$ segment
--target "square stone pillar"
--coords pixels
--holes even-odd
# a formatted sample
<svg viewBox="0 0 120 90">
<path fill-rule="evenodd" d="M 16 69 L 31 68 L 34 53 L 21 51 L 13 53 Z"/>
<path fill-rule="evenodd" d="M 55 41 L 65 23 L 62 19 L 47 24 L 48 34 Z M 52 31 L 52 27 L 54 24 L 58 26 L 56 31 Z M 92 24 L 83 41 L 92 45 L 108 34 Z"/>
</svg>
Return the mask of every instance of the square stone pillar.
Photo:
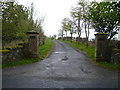
<svg viewBox="0 0 120 90">
<path fill-rule="evenodd" d="M 28 46 L 29 50 L 29 54 L 30 58 L 36 58 L 38 56 L 38 52 L 39 38 L 38 37 L 39 33 L 33 30 L 28 32 L 27 33 L 29 38 L 28 42 L 29 44 L 29 48 Z"/>
<path fill-rule="evenodd" d="M 96 34 L 95 35 L 95 56 L 96 62 L 105 61 L 107 61 L 107 56 L 108 44 L 107 35 L 109 34 L 103 33 L 98 33 Z"/>
</svg>

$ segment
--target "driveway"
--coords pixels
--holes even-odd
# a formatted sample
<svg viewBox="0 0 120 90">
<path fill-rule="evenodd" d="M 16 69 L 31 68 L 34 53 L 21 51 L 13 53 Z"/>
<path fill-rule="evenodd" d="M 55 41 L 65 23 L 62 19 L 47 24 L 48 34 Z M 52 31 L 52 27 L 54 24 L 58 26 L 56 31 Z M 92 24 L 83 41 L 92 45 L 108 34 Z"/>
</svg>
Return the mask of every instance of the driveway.
<svg viewBox="0 0 120 90">
<path fill-rule="evenodd" d="M 3 81 L 2 79 L 3 88 L 118 88 L 118 72 L 117 72 L 110 70 L 105 69 L 101 67 L 95 65 L 90 62 L 85 55 L 81 52 L 76 51 L 75 49 L 64 43 L 56 40 L 54 40 L 54 46 L 55 44 L 53 51 L 50 56 L 42 61 L 39 61 L 35 63 L 19 66 L 8 68 L 3 69 Z"/>
</svg>

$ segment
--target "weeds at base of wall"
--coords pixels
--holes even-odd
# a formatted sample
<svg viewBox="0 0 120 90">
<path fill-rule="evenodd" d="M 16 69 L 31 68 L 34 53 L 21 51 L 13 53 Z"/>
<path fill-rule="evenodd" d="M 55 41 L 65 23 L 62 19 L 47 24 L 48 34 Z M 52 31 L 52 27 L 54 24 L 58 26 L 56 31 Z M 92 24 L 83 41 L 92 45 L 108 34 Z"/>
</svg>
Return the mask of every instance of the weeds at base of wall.
<svg viewBox="0 0 120 90">
<path fill-rule="evenodd" d="M 32 63 L 38 61 L 35 59 L 24 59 L 22 60 L 14 61 L 10 61 L 4 64 L 2 64 L 2 68 L 11 67 L 20 65 Z"/>
<path fill-rule="evenodd" d="M 100 62 L 98 63 L 97 61 L 97 65 L 101 66 L 107 69 L 115 70 L 116 71 L 120 71 L 120 65 L 115 64 L 106 62 Z"/>
</svg>

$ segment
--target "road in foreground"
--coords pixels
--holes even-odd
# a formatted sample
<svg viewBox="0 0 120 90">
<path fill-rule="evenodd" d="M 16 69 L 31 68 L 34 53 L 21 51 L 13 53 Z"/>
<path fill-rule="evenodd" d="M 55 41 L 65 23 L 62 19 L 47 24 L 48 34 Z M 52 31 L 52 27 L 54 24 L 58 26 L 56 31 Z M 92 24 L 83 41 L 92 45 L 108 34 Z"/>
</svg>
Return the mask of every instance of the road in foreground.
<svg viewBox="0 0 120 90">
<path fill-rule="evenodd" d="M 56 40 L 54 40 L 55 47 L 51 55 L 47 58 L 45 60 L 30 64 L 20 66 L 9 68 L 3 69 L 3 77 L 2 85 L 3 83 L 3 88 L 118 88 L 118 72 L 113 71 L 102 68 L 92 64 L 83 53 L 76 51 L 75 49 L 64 43 Z"/>
</svg>

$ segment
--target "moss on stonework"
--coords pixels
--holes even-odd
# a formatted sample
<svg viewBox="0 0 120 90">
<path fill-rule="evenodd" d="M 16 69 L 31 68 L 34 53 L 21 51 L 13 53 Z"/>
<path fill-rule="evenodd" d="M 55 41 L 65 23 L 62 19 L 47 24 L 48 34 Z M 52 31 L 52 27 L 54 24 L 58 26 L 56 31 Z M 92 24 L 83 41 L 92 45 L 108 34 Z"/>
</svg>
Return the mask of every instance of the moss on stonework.
<svg viewBox="0 0 120 90">
<path fill-rule="evenodd" d="M 15 47 L 23 48 L 23 46 L 22 45 L 18 45 Z"/>
<path fill-rule="evenodd" d="M 11 46 L 7 47 L 4 47 L 10 49 L 14 47 L 9 47 Z"/>
<path fill-rule="evenodd" d="M 105 33 L 100 32 L 98 33 L 95 34 L 107 34 L 109 33 Z"/>
<path fill-rule="evenodd" d="M 94 36 L 99 35 L 108 35 L 108 33 L 104 33 L 100 32 L 93 35 L 96 35 Z"/>
<path fill-rule="evenodd" d="M 6 49 L 4 50 L 0 50 L 0 52 L 4 52 L 2 53 L 6 52 L 10 52 L 11 51 Z"/>
<path fill-rule="evenodd" d="M 120 49 L 112 49 L 112 51 L 120 51 Z"/>
<path fill-rule="evenodd" d="M 21 43 L 18 43 L 18 45 L 22 45 L 26 43 L 23 42 L 19 42 Z"/>
</svg>

